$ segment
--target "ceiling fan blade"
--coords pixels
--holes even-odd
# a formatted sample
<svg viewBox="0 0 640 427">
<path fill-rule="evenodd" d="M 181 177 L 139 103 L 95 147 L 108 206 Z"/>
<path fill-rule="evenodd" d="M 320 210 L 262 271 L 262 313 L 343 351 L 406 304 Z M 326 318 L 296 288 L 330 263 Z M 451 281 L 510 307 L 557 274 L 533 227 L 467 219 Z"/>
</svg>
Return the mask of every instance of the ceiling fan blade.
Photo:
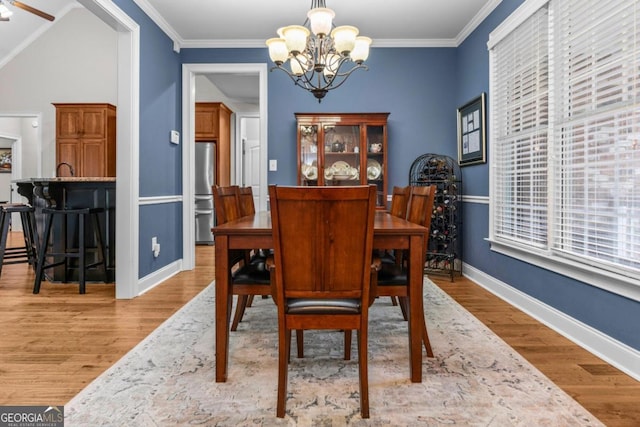
<svg viewBox="0 0 640 427">
<path fill-rule="evenodd" d="M 54 21 L 55 17 L 51 15 L 23 3 L 19 1 L 11 1 L 11 4 L 14 6 L 29 12 L 47 20 L 52 21 Z"/>
</svg>

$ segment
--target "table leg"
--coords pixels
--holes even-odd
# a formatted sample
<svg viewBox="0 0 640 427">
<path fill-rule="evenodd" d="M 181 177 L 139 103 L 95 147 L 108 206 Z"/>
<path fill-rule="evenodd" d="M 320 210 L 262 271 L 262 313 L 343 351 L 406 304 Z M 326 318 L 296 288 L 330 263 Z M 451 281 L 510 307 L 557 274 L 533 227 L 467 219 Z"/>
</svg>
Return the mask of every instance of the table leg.
<svg viewBox="0 0 640 427">
<path fill-rule="evenodd" d="M 411 236 L 410 240 L 409 257 L 409 327 L 410 372 L 411 382 L 422 382 L 422 319 L 424 315 L 423 298 L 423 236 Z"/>
<path fill-rule="evenodd" d="M 216 366 L 216 382 L 225 382 L 227 378 L 227 374 L 229 347 L 229 327 L 232 298 L 232 294 L 230 291 L 228 236 L 218 235 L 215 241 L 215 287 L 216 297 L 215 308 L 216 330 L 216 346 L 215 350 Z"/>
</svg>

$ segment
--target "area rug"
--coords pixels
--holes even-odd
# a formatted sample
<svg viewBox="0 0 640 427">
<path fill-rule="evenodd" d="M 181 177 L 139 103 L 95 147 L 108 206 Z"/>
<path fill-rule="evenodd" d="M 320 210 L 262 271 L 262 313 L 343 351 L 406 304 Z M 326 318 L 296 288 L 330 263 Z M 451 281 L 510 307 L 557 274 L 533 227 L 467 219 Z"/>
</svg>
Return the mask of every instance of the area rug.
<svg viewBox="0 0 640 427">
<path fill-rule="evenodd" d="M 252 307 L 248 308 L 238 330 L 231 333 L 228 382 L 215 383 L 214 284 L 209 286 L 68 403 L 65 407 L 65 426 L 162 426 L 185 425 L 221 426 L 436 426 L 453 425 L 476 426 L 594 426 L 602 424 L 468 312 L 425 277 L 424 302 L 434 358 L 423 357 L 423 383 L 410 383 L 407 326 L 397 306 L 392 306 L 389 298 L 381 298 L 370 308 L 369 356 L 370 419 L 361 419 L 359 410 L 358 369 L 355 341 L 351 361 L 343 361 L 343 334 L 336 331 L 305 331 L 305 358 L 291 357 L 286 418 L 275 417 L 277 382 L 277 310 L 270 299 L 256 299 Z"/>
</svg>

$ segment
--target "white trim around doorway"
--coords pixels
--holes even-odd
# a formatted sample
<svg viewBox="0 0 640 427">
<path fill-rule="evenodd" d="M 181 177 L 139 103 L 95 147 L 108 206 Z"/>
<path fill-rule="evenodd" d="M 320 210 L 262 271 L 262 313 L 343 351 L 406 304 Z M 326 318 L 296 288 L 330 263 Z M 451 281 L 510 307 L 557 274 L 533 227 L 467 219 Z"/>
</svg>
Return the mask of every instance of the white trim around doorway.
<svg viewBox="0 0 640 427">
<path fill-rule="evenodd" d="M 261 164 L 265 166 L 261 171 L 261 182 L 265 183 L 260 193 L 259 200 L 259 208 L 266 207 L 267 193 L 267 159 L 268 154 L 267 131 L 267 75 L 268 69 L 266 63 L 237 63 L 224 64 L 183 64 L 182 69 L 182 117 L 183 121 L 182 132 L 183 206 L 183 269 L 188 270 L 195 268 L 195 207 L 193 202 L 194 198 L 194 185 L 195 179 L 194 172 L 195 164 L 194 155 L 195 133 L 195 76 L 201 74 L 224 73 L 254 73 L 259 75 L 259 112 L 261 120 L 260 128 L 261 152 Z"/>
<path fill-rule="evenodd" d="M 117 106 L 116 193 L 116 299 L 129 299 L 140 295 L 140 281 L 138 277 L 139 253 L 138 249 L 139 245 L 139 127 L 140 103 L 139 99 L 140 59 L 140 26 L 110 0 L 77 0 L 84 6 L 118 33 L 117 84 Z"/>
</svg>

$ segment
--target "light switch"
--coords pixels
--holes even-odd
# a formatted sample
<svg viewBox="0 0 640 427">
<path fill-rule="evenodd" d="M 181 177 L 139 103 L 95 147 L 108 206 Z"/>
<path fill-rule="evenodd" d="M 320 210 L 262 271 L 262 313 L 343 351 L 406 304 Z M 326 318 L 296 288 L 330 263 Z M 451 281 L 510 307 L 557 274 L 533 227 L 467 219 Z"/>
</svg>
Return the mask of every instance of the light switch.
<svg viewBox="0 0 640 427">
<path fill-rule="evenodd" d="M 269 160 L 269 171 L 277 171 L 277 161 L 276 159 L 273 159 Z"/>
<path fill-rule="evenodd" d="M 175 144 L 179 144 L 180 142 L 180 135 L 178 131 L 172 130 L 170 134 L 170 139 L 171 143 Z"/>
</svg>

